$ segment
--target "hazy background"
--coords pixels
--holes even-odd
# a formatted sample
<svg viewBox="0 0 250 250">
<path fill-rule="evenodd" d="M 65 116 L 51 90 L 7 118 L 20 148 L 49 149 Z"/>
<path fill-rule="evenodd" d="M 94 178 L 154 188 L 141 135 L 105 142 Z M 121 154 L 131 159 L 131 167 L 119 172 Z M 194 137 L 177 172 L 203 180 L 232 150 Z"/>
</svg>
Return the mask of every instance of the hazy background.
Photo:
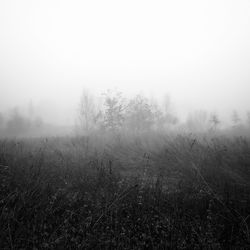
<svg viewBox="0 0 250 250">
<path fill-rule="evenodd" d="M 66 125 L 74 124 L 77 106 L 83 86 L 99 94 L 108 88 L 116 87 L 128 95 L 138 92 L 159 97 L 165 93 L 169 94 L 178 114 L 182 116 L 195 109 L 216 110 L 223 117 L 229 116 L 231 111 L 235 109 L 244 114 L 250 107 L 250 0 L 245 0 L 173 1 L 101 1 L 25 0 L 0 0 L 0 113 L 17 105 L 25 108 L 31 101 L 36 109 L 46 121 Z"/>
</svg>

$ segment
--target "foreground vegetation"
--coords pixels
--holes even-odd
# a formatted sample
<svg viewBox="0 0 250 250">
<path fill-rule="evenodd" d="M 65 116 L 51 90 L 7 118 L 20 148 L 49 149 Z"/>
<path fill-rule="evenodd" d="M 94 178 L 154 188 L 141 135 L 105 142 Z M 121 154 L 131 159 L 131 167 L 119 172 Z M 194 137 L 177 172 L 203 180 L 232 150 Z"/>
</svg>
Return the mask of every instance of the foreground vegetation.
<svg viewBox="0 0 250 250">
<path fill-rule="evenodd" d="M 152 134 L 144 136 L 124 136 L 118 135 L 65 138 L 0 140 L 0 249 L 248 249 L 250 245 L 250 140 L 241 137 L 227 138 L 218 136 L 214 138 L 185 135 L 166 136 Z"/>
</svg>

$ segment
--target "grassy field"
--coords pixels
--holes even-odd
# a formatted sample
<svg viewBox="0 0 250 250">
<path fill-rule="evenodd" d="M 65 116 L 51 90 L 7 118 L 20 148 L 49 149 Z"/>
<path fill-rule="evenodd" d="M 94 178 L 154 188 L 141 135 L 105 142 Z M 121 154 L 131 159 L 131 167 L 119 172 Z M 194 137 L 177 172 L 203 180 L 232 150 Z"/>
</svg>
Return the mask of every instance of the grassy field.
<svg viewBox="0 0 250 250">
<path fill-rule="evenodd" d="M 250 249 L 250 140 L 242 137 L 237 137 L 180 135 L 164 136 L 160 134 L 151 134 L 146 136 L 98 135 L 87 137 L 68 137 L 41 139 L 4 139 L 0 141 L 0 249 Z"/>
</svg>

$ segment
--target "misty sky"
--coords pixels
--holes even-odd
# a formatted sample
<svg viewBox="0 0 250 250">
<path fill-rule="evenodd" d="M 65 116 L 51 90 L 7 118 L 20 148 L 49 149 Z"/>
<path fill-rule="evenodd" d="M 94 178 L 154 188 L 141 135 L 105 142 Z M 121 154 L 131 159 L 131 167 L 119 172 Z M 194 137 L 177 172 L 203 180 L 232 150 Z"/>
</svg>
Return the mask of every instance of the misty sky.
<svg viewBox="0 0 250 250">
<path fill-rule="evenodd" d="M 164 93 L 169 93 L 175 105 L 176 110 L 182 114 L 194 109 L 216 110 L 222 114 L 234 109 L 244 112 L 250 108 L 250 0 L 204 0 L 147 1 L 125 0 L 105 1 L 23 0 L 0 0 L 0 112 L 16 105 L 26 105 L 32 100 L 48 120 L 63 123 L 74 123 L 74 113 L 82 88 L 88 88 L 99 93 L 108 88 L 116 87 L 128 94 L 140 91 L 148 95 L 160 96 Z"/>
</svg>

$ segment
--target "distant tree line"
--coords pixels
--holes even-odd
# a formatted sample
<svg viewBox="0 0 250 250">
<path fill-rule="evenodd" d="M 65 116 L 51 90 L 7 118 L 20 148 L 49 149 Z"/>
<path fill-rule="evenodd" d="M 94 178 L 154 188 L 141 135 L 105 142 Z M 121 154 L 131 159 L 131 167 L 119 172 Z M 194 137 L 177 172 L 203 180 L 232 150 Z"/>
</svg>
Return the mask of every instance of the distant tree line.
<svg viewBox="0 0 250 250">
<path fill-rule="evenodd" d="M 20 112 L 18 108 L 14 108 L 6 115 L 2 115 L 4 114 L 0 113 L 0 135 L 1 137 L 6 136 L 18 136 L 29 135 L 32 131 L 37 130 L 43 127 L 44 122 L 43 121 L 40 117 L 26 116 Z"/>
<path fill-rule="evenodd" d="M 86 90 L 82 94 L 79 107 L 80 129 L 86 134 L 92 131 L 101 130 L 116 132 L 122 130 L 138 133 L 144 132 L 153 129 L 162 129 L 166 126 L 171 126 L 178 123 L 178 118 L 172 113 L 171 113 L 169 108 L 165 107 L 165 109 L 160 108 L 158 104 L 153 100 L 151 100 L 142 95 L 137 95 L 130 99 L 125 98 L 122 93 L 122 92 L 114 90 L 109 90 L 104 93 L 97 99 Z"/>
<path fill-rule="evenodd" d="M 219 129 L 222 122 L 216 113 L 209 113 L 205 111 L 197 111 L 188 115 L 185 122 L 181 122 L 171 108 L 170 98 L 167 95 L 160 105 L 156 100 L 151 99 L 139 94 L 129 99 L 123 96 L 122 92 L 115 90 L 108 90 L 100 96 L 96 97 L 87 90 L 84 90 L 80 100 L 79 111 L 80 131 L 86 134 L 99 130 L 116 132 L 121 131 L 127 131 L 135 133 L 143 133 L 151 130 L 166 131 L 173 130 L 176 128 L 182 128 L 187 131 L 201 132 L 208 131 L 215 131 Z M 242 125 L 240 117 L 237 111 L 233 111 L 231 119 L 232 126 L 235 127 Z M 249 128 L 250 126 L 250 111 L 247 114 L 247 122 Z"/>
<path fill-rule="evenodd" d="M 218 131 L 225 127 L 223 123 L 218 114 L 214 113 L 209 113 L 205 111 L 201 110 L 190 113 L 187 117 L 185 121 L 181 121 L 173 110 L 170 98 L 167 94 L 160 103 L 156 99 L 145 97 L 142 93 L 129 98 L 125 98 L 122 92 L 115 90 L 108 90 L 98 97 L 91 94 L 88 90 L 84 90 L 81 95 L 78 113 L 79 117 L 77 125 L 78 130 L 81 134 L 88 135 L 96 131 L 111 132 L 127 132 L 137 134 L 146 133 L 150 131 L 159 131 L 163 132 L 174 131 L 199 132 L 214 131 Z M 53 134 L 54 128 L 49 127 L 36 113 L 31 102 L 28 106 L 28 114 L 24 115 L 18 108 L 14 108 L 7 114 L 0 113 L 0 137 L 11 136 L 21 136 L 40 135 L 48 133 Z M 235 109 L 230 116 L 231 126 L 225 128 L 237 131 L 249 131 L 250 127 L 250 111 L 248 111 L 244 120 Z"/>
</svg>

